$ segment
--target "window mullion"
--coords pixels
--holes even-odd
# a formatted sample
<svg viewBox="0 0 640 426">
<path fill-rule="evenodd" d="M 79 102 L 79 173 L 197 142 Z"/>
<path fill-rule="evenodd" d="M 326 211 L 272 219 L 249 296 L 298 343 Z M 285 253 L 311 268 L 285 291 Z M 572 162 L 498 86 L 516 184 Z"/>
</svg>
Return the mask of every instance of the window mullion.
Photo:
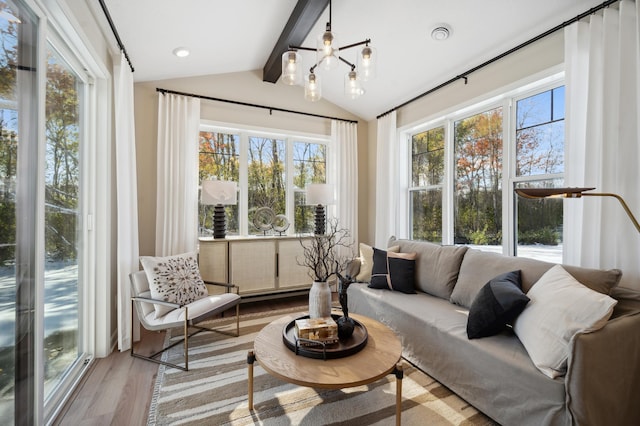
<svg viewBox="0 0 640 426">
<path fill-rule="evenodd" d="M 442 243 L 446 245 L 452 245 L 454 242 L 454 192 L 455 171 L 454 140 L 454 123 L 452 119 L 445 122 L 445 143 L 444 176 L 444 182 L 442 194 L 443 200 L 443 205 L 442 209 L 443 213 L 442 224 Z"/>
<path fill-rule="evenodd" d="M 245 132 L 240 132 L 239 167 L 239 187 L 240 189 L 238 217 L 239 225 L 239 235 L 248 235 L 248 174 L 248 155 L 249 147 L 248 134 Z"/>
</svg>

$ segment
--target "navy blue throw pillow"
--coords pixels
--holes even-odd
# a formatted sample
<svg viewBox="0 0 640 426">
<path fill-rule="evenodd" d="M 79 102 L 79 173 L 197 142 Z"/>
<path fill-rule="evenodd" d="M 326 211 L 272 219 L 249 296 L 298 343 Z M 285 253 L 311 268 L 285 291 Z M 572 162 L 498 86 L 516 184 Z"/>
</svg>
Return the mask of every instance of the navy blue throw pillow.
<svg viewBox="0 0 640 426">
<path fill-rule="evenodd" d="M 507 324 L 511 324 L 524 309 L 530 299 L 522 292 L 521 277 L 521 271 L 517 270 L 499 275 L 484 285 L 472 303 L 469 312 L 467 327 L 467 334 L 469 339 L 488 337 L 499 333 L 505 329 Z"/>
</svg>

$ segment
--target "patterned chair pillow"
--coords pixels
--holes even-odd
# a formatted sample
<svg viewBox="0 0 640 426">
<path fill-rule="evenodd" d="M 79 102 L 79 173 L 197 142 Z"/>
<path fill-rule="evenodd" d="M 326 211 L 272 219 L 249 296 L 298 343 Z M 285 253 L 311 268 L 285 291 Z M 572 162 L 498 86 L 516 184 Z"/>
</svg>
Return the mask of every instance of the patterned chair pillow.
<svg viewBox="0 0 640 426">
<path fill-rule="evenodd" d="M 196 252 L 192 252 L 166 257 L 158 257 L 142 256 L 140 260 L 148 279 L 152 298 L 185 305 L 208 295 L 207 288 L 202 279 L 199 271 Z M 155 305 L 155 318 L 161 317 L 173 310 L 170 306 Z"/>
</svg>

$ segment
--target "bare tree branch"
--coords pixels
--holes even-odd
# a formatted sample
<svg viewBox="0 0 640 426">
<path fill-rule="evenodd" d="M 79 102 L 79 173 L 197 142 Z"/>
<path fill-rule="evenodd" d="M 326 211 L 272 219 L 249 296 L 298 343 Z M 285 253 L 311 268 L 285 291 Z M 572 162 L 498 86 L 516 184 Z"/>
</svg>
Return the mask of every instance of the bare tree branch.
<svg viewBox="0 0 640 426">
<path fill-rule="evenodd" d="M 348 229 L 340 228 L 337 219 L 330 219 L 327 224 L 327 233 L 324 235 L 314 235 L 311 237 L 300 237 L 299 240 L 303 250 L 303 254 L 302 258 L 298 257 L 296 259 L 298 265 L 307 267 L 309 276 L 313 281 L 326 281 L 336 272 L 344 269 L 350 260 L 339 255 L 337 248 L 342 247 L 350 248 L 352 244 L 350 233 Z"/>
</svg>

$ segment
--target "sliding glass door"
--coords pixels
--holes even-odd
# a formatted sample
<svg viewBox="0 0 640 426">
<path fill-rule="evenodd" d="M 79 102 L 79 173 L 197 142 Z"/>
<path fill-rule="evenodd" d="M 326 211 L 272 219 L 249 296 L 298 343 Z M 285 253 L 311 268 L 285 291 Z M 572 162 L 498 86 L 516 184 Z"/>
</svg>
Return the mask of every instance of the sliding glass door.
<svg viewBox="0 0 640 426">
<path fill-rule="evenodd" d="M 36 343 L 37 282 L 38 268 L 37 251 L 38 169 L 38 86 L 37 49 L 38 31 L 36 18 L 24 7 L 18 3 L 2 1 L 0 5 L 0 33 L 2 44 L 0 51 L 0 284 L 0 324 L 2 331 L 0 338 L 0 418 L 9 423 L 34 424 L 36 381 Z"/>
<path fill-rule="evenodd" d="M 85 347 L 82 343 L 83 329 L 83 251 L 88 236 L 83 224 L 83 156 L 86 138 L 83 124 L 85 84 L 73 57 L 52 33 L 42 38 L 38 19 L 22 1 L 0 1 L 0 177 L 0 423 L 32 425 L 50 421 L 83 367 Z"/>
<path fill-rule="evenodd" d="M 57 390 L 81 355 L 79 340 L 81 335 L 80 298 L 81 290 L 80 269 L 81 241 L 82 235 L 80 210 L 81 192 L 81 140 L 82 82 L 62 56 L 49 43 L 46 54 L 47 58 L 45 135 L 46 139 L 44 180 L 45 185 L 44 224 L 45 251 L 44 256 L 44 395 L 45 401 L 55 401 Z"/>
</svg>

